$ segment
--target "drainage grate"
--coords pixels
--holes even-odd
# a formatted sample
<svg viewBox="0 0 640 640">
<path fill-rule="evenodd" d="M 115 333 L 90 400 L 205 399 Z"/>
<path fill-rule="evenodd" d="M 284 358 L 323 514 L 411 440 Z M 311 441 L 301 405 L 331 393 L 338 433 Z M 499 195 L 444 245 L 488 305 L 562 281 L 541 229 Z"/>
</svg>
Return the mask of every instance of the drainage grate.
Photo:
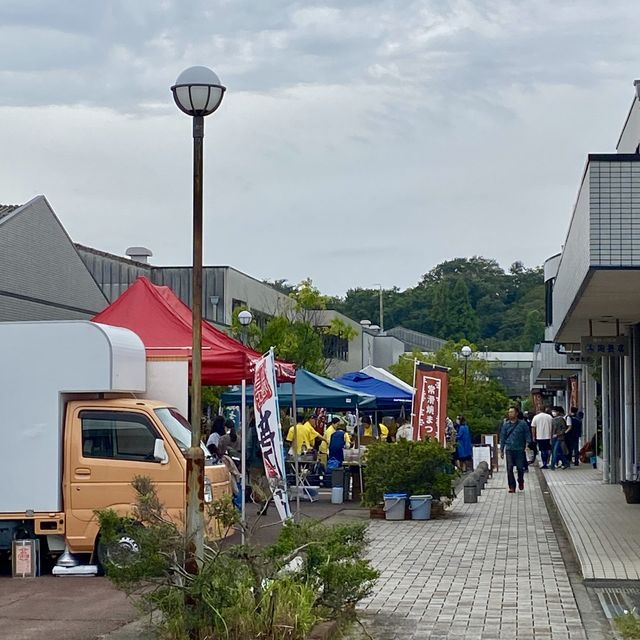
<svg viewBox="0 0 640 640">
<path fill-rule="evenodd" d="M 604 588 L 602 589 L 595 589 L 605 614 L 608 619 L 612 619 L 625 613 L 637 607 L 640 600 L 640 590 L 636 589 L 624 589 Z"/>
</svg>

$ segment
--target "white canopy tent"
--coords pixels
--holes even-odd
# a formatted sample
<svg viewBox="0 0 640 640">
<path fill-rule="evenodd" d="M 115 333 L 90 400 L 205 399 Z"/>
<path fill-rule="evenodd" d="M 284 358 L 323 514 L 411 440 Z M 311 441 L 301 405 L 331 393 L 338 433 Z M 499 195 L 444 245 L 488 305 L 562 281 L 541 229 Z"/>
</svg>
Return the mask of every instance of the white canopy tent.
<svg viewBox="0 0 640 640">
<path fill-rule="evenodd" d="M 391 384 L 412 394 L 414 393 L 414 388 L 386 370 L 375 366 L 370 365 L 360 370 L 364 373 L 378 380 Z"/>
</svg>

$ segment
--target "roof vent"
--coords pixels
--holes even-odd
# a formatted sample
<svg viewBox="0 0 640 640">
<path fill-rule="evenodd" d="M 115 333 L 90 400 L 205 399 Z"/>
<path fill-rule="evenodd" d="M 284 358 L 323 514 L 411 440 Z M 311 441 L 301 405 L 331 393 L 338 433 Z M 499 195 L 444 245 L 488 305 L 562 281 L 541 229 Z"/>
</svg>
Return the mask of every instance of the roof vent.
<svg viewBox="0 0 640 640">
<path fill-rule="evenodd" d="M 131 260 L 143 263 L 148 263 L 148 258 L 154 255 L 148 248 L 142 247 L 130 247 L 126 249 L 125 253 Z"/>
<path fill-rule="evenodd" d="M 640 99 L 640 80 L 636 79 L 633 84 L 635 88 L 637 97 Z"/>
</svg>

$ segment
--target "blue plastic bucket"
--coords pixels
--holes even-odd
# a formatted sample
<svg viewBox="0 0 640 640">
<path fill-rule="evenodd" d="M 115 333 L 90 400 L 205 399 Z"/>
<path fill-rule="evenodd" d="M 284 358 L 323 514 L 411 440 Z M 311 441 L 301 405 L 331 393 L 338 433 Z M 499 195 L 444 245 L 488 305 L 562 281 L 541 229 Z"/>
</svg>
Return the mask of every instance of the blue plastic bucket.
<svg viewBox="0 0 640 640">
<path fill-rule="evenodd" d="M 431 510 L 432 495 L 414 495 L 410 497 L 410 507 L 412 520 L 430 520 Z"/>
<path fill-rule="evenodd" d="M 405 509 L 407 497 L 407 493 L 391 493 L 389 494 L 384 494 L 384 511 L 386 520 L 405 520 Z"/>
</svg>

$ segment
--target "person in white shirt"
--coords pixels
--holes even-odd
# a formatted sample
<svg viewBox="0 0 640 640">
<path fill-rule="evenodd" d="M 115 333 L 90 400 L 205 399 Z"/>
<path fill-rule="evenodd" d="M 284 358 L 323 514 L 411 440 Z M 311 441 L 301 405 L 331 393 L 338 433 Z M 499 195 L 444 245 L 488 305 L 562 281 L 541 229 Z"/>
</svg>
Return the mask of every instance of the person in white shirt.
<svg viewBox="0 0 640 640">
<path fill-rule="evenodd" d="M 413 440 L 413 428 L 410 422 L 404 417 L 403 424 L 397 429 L 396 436 L 396 441 L 402 438 L 408 440 Z"/>
<path fill-rule="evenodd" d="M 531 424 L 534 431 L 534 437 L 541 455 L 542 463 L 542 469 L 547 469 L 551 451 L 552 421 L 552 416 L 545 410 L 537 413 L 534 417 Z"/>
</svg>

